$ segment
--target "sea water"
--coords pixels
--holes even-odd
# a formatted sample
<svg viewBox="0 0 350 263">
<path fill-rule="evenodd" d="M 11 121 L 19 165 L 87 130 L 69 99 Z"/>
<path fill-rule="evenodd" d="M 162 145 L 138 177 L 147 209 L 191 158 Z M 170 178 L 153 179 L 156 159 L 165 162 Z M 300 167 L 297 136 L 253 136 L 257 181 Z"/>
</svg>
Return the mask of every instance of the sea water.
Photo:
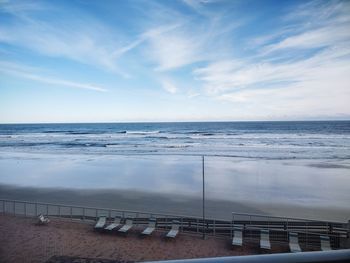
<svg viewBox="0 0 350 263">
<path fill-rule="evenodd" d="M 316 122 L 218 122 L 174 123 L 119 123 L 97 124 L 32 124 L 0 125 L 0 198 L 7 198 L 58 202 L 166 212 L 200 214 L 203 178 L 202 156 L 204 156 L 204 172 L 207 207 L 207 213 L 213 216 L 228 217 L 230 212 L 251 212 L 326 218 L 344 220 L 350 217 L 350 190 L 350 121 L 318 121 Z"/>
</svg>

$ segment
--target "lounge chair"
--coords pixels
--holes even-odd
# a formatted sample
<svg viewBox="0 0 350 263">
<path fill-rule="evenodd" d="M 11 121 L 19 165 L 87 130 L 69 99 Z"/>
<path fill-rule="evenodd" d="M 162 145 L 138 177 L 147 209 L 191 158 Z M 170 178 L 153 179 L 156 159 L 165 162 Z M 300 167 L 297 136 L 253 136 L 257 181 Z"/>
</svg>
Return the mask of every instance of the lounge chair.
<svg viewBox="0 0 350 263">
<path fill-rule="evenodd" d="M 114 222 L 110 224 L 103 229 L 110 231 L 111 231 L 115 229 L 120 225 L 121 221 L 121 217 L 117 216 L 116 218 L 115 216 Z"/>
<path fill-rule="evenodd" d="M 44 217 L 41 213 L 38 217 L 38 225 L 44 225 L 49 223 L 51 221 L 46 217 Z"/>
<path fill-rule="evenodd" d="M 170 231 L 167 233 L 166 237 L 169 238 L 175 238 L 177 235 L 179 231 L 180 222 L 176 220 L 173 220 L 172 222 L 172 226 Z"/>
<path fill-rule="evenodd" d="M 234 246 L 242 246 L 243 240 L 243 232 L 242 234 L 243 230 L 243 227 L 241 226 L 234 226 L 234 234 L 232 242 L 233 247 Z"/>
<path fill-rule="evenodd" d="M 95 230 L 99 230 L 103 229 L 106 223 L 106 216 L 100 216 L 97 222 L 94 227 Z"/>
<path fill-rule="evenodd" d="M 302 252 L 302 251 L 299 244 L 298 237 L 298 233 L 290 232 L 289 233 L 289 243 L 290 251 L 294 253 L 298 252 Z"/>
<path fill-rule="evenodd" d="M 144 230 L 141 234 L 144 235 L 151 235 L 154 230 L 155 230 L 156 224 L 156 218 L 150 218 L 149 220 L 149 224 L 147 228 L 145 229 Z"/>
<path fill-rule="evenodd" d="M 330 240 L 329 236 L 320 236 L 321 248 L 322 251 L 332 250 L 330 242 Z"/>
<path fill-rule="evenodd" d="M 269 230 L 263 229 L 260 232 L 260 248 L 265 249 L 271 250 L 271 246 L 269 236 Z"/>
<path fill-rule="evenodd" d="M 119 229 L 118 232 L 125 233 L 126 233 L 132 228 L 133 224 L 133 220 L 131 219 L 126 219 L 126 221 L 122 228 Z"/>
</svg>

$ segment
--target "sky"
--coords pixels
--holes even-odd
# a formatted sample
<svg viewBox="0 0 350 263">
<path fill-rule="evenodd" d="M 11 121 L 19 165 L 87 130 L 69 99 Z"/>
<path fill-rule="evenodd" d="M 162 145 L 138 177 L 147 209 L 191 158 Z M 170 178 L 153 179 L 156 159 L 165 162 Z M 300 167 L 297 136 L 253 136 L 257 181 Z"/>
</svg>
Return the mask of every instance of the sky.
<svg viewBox="0 0 350 263">
<path fill-rule="evenodd" d="M 350 1 L 341 1 L 197 0 L 170 0 L 154 1 L 150 0 L 88 1 L 81 0 L 25 1 L 0 0 L 0 123 L 95 122 L 213 121 L 294 120 L 350 120 Z"/>
</svg>

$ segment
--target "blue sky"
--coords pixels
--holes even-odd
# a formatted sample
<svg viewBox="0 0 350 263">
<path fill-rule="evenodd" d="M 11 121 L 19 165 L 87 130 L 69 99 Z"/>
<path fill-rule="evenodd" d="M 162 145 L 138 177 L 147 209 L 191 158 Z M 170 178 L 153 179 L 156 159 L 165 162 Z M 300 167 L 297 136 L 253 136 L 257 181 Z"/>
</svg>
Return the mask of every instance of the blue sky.
<svg viewBox="0 0 350 263">
<path fill-rule="evenodd" d="M 24 1 L 0 0 L 0 123 L 33 122 L 108 122 L 143 121 L 205 121 L 350 119 L 350 1 L 266 1 L 181 0 L 145 1 Z"/>
</svg>

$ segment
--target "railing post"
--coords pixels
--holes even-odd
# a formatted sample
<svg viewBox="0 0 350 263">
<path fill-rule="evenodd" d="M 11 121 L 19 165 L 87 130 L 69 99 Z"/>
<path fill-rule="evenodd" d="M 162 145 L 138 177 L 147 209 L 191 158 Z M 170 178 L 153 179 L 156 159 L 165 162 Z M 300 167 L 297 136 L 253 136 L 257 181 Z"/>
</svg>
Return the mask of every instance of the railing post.
<svg viewBox="0 0 350 263">
<path fill-rule="evenodd" d="M 252 217 L 250 214 L 249 218 L 249 222 L 250 230 L 249 229 L 250 238 L 253 239 L 253 235 L 252 224 Z M 244 223 L 243 225 L 243 231 L 242 236 L 244 232 Z"/>
<path fill-rule="evenodd" d="M 3 214 L 5 214 L 5 201 L 3 199 Z"/>
<path fill-rule="evenodd" d="M 50 215 L 49 214 L 49 205 L 47 203 L 46 208 L 46 216 Z"/>
<path fill-rule="evenodd" d="M 216 228 L 216 222 L 214 218 L 213 223 L 213 233 L 215 237 L 216 235 L 216 231 L 215 226 Z"/>
<path fill-rule="evenodd" d="M 14 217 L 16 215 L 16 211 L 15 206 L 16 208 L 16 203 L 17 202 L 13 201 L 13 211 Z"/>
<path fill-rule="evenodd" d="M 203 239 L 207 238 L 206 237 L 205 228 L 205 179 L 204 162 L 204 154 L 202 157 L 202 179 L 203 183 L 202 187 L 203 187 L 202 191 L 203 195 L 203 201 L 202 199 L 203 205 L 202 203 L 203 207 L 203 235 Z"/>
<path fill-rule="evenodd" d="M 233 237 L 233 233 L 234 219 L 234 214 L 232 214 L 231 227 L 230 231 L 231 229 L 231 240 Z"/>
<path fill-rule="evenodd" d="M 72 206 L 70 206 L 70 217 L 72 221 Z"/>
<path fill-rule="evenodd" d="M 83 221 L 85 221 L 85 208 L 83 206 Z"/>
<path fill-rule="evenodd" d="M 58 206 L 58 214 L 61 219 L 61 206 Z"/>
<path fill-rule="evenodd" d="M 26 207 L 27 203 L 24 203 L 24 214 L 26 218 L 27 216 L 27 211 Z"/>
<path fill-rule="evenodd" d="M 347 235 L 345 245 L 344 247 L 349 248 L 350 248 L 350 220 L 348 220 L 347 229 Z"/>
<path fill-rule="evenodd" d="M 308 250 L 308 243 L 309 235 L 308 226 L 308 222 L 306 222 L 306 247 Z"/>
<path fill-rule="evenodd" d="M 36 213 L 38 212 L 37 209 L 37 203 L 35 203 L 35 216 L 39 215 Z"/>
<path fill-rule="evenodd" d="M 95 210 L 95 220 L 97 220 L 98 214 L 98 210 L 96 208 Z"/>
</svg>

